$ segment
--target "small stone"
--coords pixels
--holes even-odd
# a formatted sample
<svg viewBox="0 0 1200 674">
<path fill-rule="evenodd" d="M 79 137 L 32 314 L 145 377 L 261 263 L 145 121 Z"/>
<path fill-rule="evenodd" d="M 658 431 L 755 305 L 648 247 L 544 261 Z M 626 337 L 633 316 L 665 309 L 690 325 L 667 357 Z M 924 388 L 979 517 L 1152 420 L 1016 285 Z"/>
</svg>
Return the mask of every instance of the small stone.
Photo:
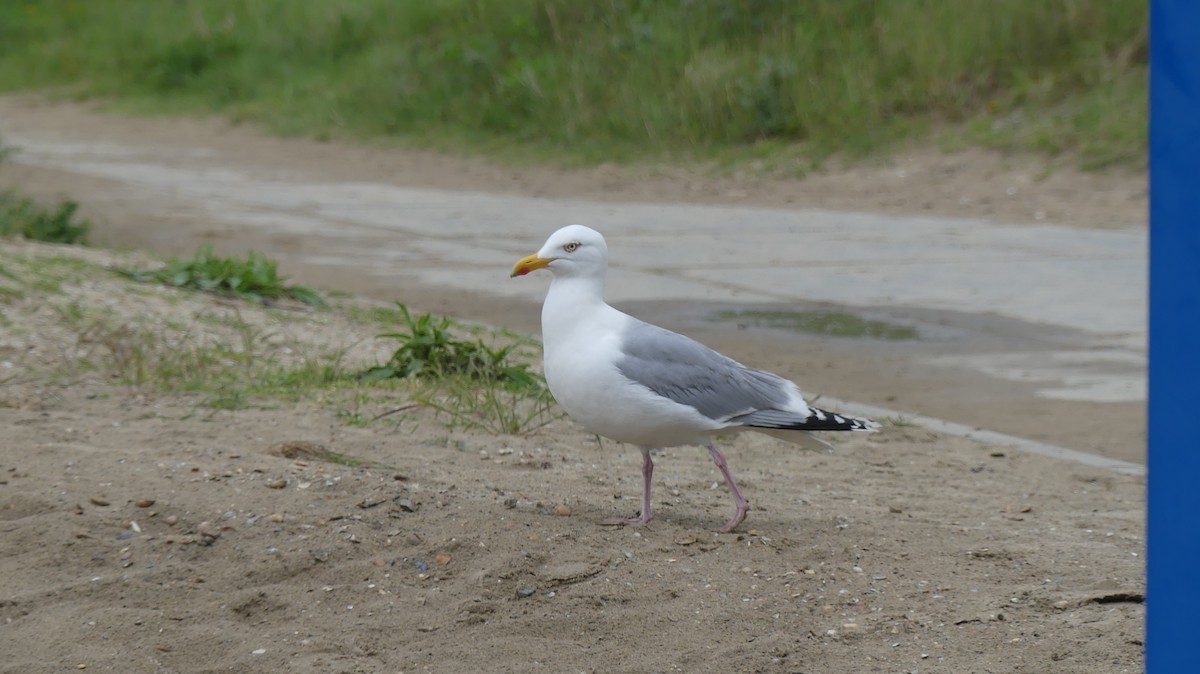
<svg viewBox="0 0 1200 674">
<path fill-rule="evenodd" d="M 136 507 L 141 508 L 146 508 L 151 506 L 155 504 L 155 499 L 141 499 L 135 502 Z"/>
<path fill-rule="evenodd" d="M 397 504 L 400 508 L 402 510 L 406 512 L 415 512 L 416 510 L 413 503 L 410 499 L 405 498 L 397 500 Z"/>
<path fill-rule="evenodd" d="M 211 545 L 220 535 L 220 531 L 215 529 L 211 523 L 207 521 L 199 523 L 196 530 L 200 537 L 200 543 L 207 545 Z"/>
<path fill-rule="evenodd" d="M 283 489 L 287 484 L 287 480 L 283 478 L 279 478 L 267 484 L 268 487 L 272 489 Z"/>
<path fill-rule="evenodd" d="M 111 505 L 109 501 L 103 498 L 99 497 L 92 497 L 88 500 L 94 505 L 102 507 Z M 86 667 L 86 665 L 83 666 Z"/>
<path fill-rule="evenodd" d="M 266 653 L 266 649 L 264 648 L 258 648 L 251 652 L 252 655 L 261 655 Z"/>
<path fill-rule="evenodd" d="M 451 560 L 451 556 L 444 554 L 439 554 L 435 556 L 435 563 L 441 566 L 445 566 L 449 564 Z"/>
<path fill-rule="evenodd" d="M 178 517 L 174 515 L 170 515 L 164 518 L 164 522 L 169 526 L 174 526 L 178 521 Z"/>
<path fill-rule="evenodd" d="M 518 589 L 516 593 L 518 598 L 526 598 L 533 595 L 536 591 L 532 588 L 527 587 L 523 587 Z"/>
<path fill-rule="evenodd" d="M 554 507 L 554 511 L 555 515 L 562 517 L 567 517 L 571 515 L 571 509 L 565 504 L 560 503 Z"/>
<path fill-rule="evenodd" d="M 889 512 L 894 514 L 898 514 L 903 512 L 902 508 L 892 505 L 893 506 L 889 506 Z"/>
<path fill-rule="evenodd" d="M 284 521 L 284 514 L 276 512 L 270 515 L 268 519 L 274 523 L 280 523 Z"/>
</svg>

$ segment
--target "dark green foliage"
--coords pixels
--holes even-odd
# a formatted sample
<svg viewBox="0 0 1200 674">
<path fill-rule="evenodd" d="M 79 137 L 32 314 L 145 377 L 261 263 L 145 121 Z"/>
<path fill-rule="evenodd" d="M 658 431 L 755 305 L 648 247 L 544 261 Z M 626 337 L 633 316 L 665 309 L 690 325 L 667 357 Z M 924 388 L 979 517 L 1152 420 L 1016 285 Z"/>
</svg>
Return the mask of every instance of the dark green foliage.
<svg viewBox="0 0 1200 674">
<path fill-rule="evenodd" d="M 177 259 L 168 262 L 164 269 L 143 271 L 135 270 L 121 270 L 122 274 L 143 282 L 157 282 L 169 285 L 236 297 L 265 304 L 281 299 L 290 299 L 314 306 L 325 306 L 324 300 L 313 290 L 305 287 L 288 284 L 287 279 L 277 274 L 277 262 L 251 250 L 244 261 L 234 258 L 224 258 L 214 255 L 211 244 L 204 244 L 191 260 Z"/>
<path fill-rule="evenodd" d="M 451 329 L 454 325 L 450 318 L 424 314 L 414 318 L 404 304 L 397 304 L 407 330 L 382 334 L 377 337 L 397 340 L 400 344 L 387 363 L 366 370 L 361 376 L 361 381 L 376 381 L 395 377 L 434 380 L 459 376 L 472 380 L 495 382 L 511 389 L 542 389 L 542 378 L 530 370 L 528 364 L 511 362 L 511 356 L 524 342 L 518 341 L 506 346 L 495 348 L 486 345 L 479 339 L 472 341 L 454 338 Z"/>
<path fill-rule="evenodd" d="M 30 198 L 20 196 L 10 191 L 0 191 L 0 236 L 21 236 L 27 239 L 52 243 L 61 243 L 68 244 L 85 243 L 90 224 L 86 221 L 74 221 L 79 204 L 69 200 L 61 202 L 55 210 L 45 210 Z"/>
<path fill-rule="evenodd" d="M 218 111 L 267 124 L 279 132 L 318 135 L 391 135 L 435 145 L 535 148 L 580 160 L 605 161 L 617 156 L 684 156 L 765 146 L 767 152 L 785 147 L 816 159 L 834 153 L 863 154 L 948 127 L 969 143 L 1050 153 L 1078 152 L 1089 165 L 1145 160 L 1148 17 L 1144 0 L 673 0 L 590 1 L 570 0 L 163 0 L 12 0 L 0 3 L 0 89 L 70 85 L 78 93 L 133 101 L 151 109 Z"/>
<path fill-rule="evenodd" d="M 412 395 L 414 401 L 449 419 L 451 424 L 480 428 L 496 434 L 528 434 L 561 417 L 561 413 L 555 413 L 555 404 L 542 376 L 530 370 L 529 364 L 512 361 L 516 352 L 529 341 L 522 338 L 504 347 L 489 347 L 481 339 L 467 340 L 456 338 L 451 330 L 458 328 L 451 319 L 425 314 L 414 318 L 404 304 L 398 304 L 400 316 L 405 325 L 402 331 L 382 334 L 378 337 L 398 340 L 400 344 L 387 363 L 366 370 L 358 377 L 363 383 L 398 378 L 419 382 L 421 389 Z"/>
</svg>

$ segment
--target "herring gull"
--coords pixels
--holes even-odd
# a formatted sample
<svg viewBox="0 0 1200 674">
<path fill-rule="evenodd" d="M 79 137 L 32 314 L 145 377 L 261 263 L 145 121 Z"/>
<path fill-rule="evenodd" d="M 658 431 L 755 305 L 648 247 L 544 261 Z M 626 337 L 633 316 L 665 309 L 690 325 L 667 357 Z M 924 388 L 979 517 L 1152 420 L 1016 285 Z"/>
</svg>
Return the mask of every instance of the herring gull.
<svg viewBox="0 0 1200 674">
<path fill-rule="evenodd" d="M 732 493 L 737 510 L 721 531 L 730 532 L 744 520 L 749 506 L 712 437 L 749 429 L 812 447 L 829 448 L 827 443 L 811 435 L 811 431 L 874 431 L 876 423 L 818 409 L 808 404 L 795 384 L 779 376 L 743 365 L 687 337 L 647 323 L 612 308 L 602 299 L 609 258 L 606 243 L 600 232 L 581 225 L 568 225 L 553 233 L 539 251 L 516 262 L 512 277 L 547 268 L 554 275 L 542 308 L 545 377 L 552 395 L 571 418 L 593 433 L 639 447 L 643 458 L 642 511 L 635 517 L 611 522 L 617 524 L 643 525 L 651 520 L 652 449 L 688 445 L 705 446 Z"/>
</svg>

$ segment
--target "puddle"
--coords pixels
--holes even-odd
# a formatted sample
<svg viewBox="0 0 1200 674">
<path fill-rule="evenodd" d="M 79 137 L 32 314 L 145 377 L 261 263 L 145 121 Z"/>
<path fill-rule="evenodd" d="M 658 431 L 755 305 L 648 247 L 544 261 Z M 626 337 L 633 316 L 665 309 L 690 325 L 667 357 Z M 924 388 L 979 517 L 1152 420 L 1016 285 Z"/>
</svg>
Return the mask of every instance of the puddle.
<svg viewBox="0 0 1200 674">
<path fill-rule="evenodd" d="M 911 326 L 877 320 L 865 319 L 852 313 L 833 311 L 786 311 L 764 310 L 727 310 L 716 313 L 718 319 L 736 322 L 740 325 L 749 325 L 832 337 L 867 338 L 886 340 L 914 340 L 920 338 L 918 330 Z"/>
<path fill-rule="evenodd" d="M 1016 353 L 986 353 L 936 357 L 925 361 L 936 366 L 965 367 L 1003 380 L 1035 384 L 1037 388 L 1036 394 L 1038 398 L 1087 402 L 1117 403 L 1122 402 L 1142 402 L 1146 400 L 1147 390 L 1145 355 L 1121 351 L 1099 351 L 1084 350 Z"/>
</svg>

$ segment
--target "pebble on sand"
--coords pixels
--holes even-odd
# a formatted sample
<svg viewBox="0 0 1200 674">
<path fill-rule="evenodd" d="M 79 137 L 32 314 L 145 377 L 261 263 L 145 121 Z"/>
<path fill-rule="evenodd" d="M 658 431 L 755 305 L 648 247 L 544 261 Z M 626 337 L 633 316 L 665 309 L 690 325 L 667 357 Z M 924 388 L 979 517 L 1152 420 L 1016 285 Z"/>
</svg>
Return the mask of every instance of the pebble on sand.
<svg viewBox="0 0 1200 674">
<path fill-rule="evenodd" d="M 213 525 L 207 521 L 203 521 L 197 526 L 196 531 L 200 538 L 200 542 L 204 544 L 210 544 L 221 535 L 219 530 L 214 529 Z"/>
</svg>

